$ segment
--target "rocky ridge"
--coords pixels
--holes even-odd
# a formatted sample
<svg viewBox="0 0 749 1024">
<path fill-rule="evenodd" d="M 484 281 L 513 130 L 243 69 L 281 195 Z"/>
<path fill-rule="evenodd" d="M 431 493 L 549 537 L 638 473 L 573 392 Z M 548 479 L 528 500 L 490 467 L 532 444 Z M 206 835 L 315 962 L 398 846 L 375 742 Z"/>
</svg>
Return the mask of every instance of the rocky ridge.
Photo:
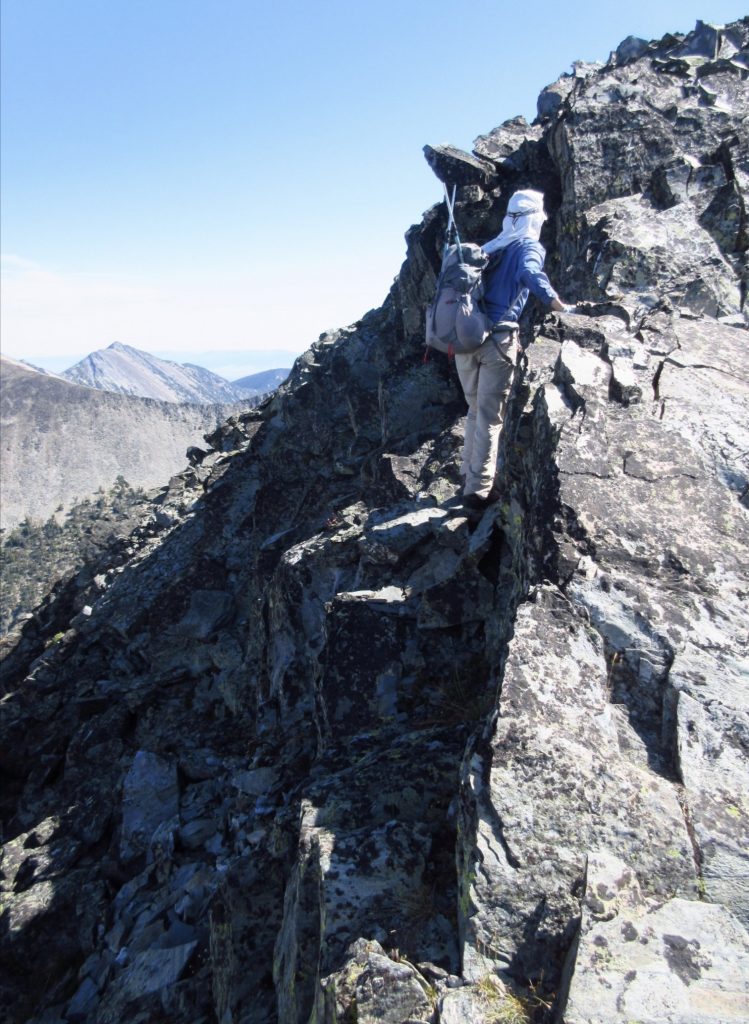
<svg viewBox="0 0 749 1024">
<path fill-rule="evenodd" d="M 39 1024 L 132 1022 L 476 1024 L 500 1020 L 725 1023 L 749 1018 L 747 594 L 749 380 L 744 306 L 747 240 L 749 20 L 650 43 L 627 39 L 604 66 L 581 66 L 542 92 L 534 125 L 514 119 L 478 140 L 473 154 L 431 146 L 426 156 L 440 177 L 460 183 L 457 217 L 464 237 L 481 241 L 497 232 L 508 195 L 518 186 L 540 187 L 547 195 L 549 270 L 564 297 L 588 300 L 584 313 L 531 322 L 501 454 L 503 501 L 472 522 L 456 502 L 463 407 L 451 363 L 420 357 L 424 305 L 434 285 L 445 214 L 436 206 L 408 234 L 408 257 L 384 306 L 312 346 L 273 398 L 213 433 L 208 460 L 173 480 L 163 501 L 178 511 L 142 536 L 90 605 L 67 590 L 58 594 L 4 652 L 4 727 L 2 981 L 7 1018 Z"/>
</svg>

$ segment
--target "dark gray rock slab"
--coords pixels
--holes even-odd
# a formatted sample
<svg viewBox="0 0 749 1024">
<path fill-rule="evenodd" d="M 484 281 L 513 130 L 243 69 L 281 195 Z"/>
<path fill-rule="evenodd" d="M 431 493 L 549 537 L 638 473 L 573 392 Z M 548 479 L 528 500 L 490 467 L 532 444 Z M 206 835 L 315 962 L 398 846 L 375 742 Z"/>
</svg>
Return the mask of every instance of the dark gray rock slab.
<svg viewBox="0 0 749 1024">
<path fill-rule="evenodd" d="M 493 166 L 486 161 L 477 158 L 451 145 L 442 145 L 432 146 L 428 145 L 423 148 L 427 162 L 439 180 L 449 186 L 456 185 L 463 186 L 476 184 L 486 186 L 493 175 Z"/>
<path fill-rule="evenodd" d="M 230 620 L 234 607 L 233 596 L 226 592 L 210 590 L 198 590 L 190 595 L 190 603 L 187 611 L 175 628 L 180 635 L 198 640 L 207 640 Z"/>
<path fill-rule="evenodd" d="M 120 854 L 125 862 L 147 851 L 158 828 L 171 822 L 176 823 L 179 806 L 179 793 L 176 764 L 148 751 L 140 750 L 135 756 L 123 784 Z"/>
</svg>

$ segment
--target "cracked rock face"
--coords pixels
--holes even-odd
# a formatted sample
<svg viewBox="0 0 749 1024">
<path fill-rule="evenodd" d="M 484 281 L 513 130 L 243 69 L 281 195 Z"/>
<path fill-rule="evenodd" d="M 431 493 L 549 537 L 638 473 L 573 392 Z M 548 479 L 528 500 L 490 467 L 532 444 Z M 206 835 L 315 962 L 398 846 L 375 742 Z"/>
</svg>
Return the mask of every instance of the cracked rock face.
<svg viewBox="0 0 749 1024">
<path fill-rule="evenodd" d="M 486 1024 L 497 1019 L 612 1024 L 635 1021 L 724 1023 L 749 1017 L 748 761 L 749 341 L 746 320 L 748 23 L 650 42 L 629 38 L 604 65 L 580 65 L 542 93 L 536 124 L 516 119 L 479 138 L 474 155 L 432 146 L 428 158 L 440 178 L 457 183 L 460 234 L 479 243 L 497 232 L 511 190 L 531 186 L 546 193 L 548 266 L 561 295 L 585 303 L 579 314 L 529 318 L 500 457 L 502 500 L 479 517 L 466 515 L 457 497 L 464 408 L 453 365 L 439 356 L 422 362 L 423 312 L 438 268 L 444 210 L 435 206 L 408 235 L 408 257 L 384 306 L 314 344 L 271 399 L 210 434 L 211 453 L 172 480 L 115 574 L 103 557 L 96 593 L 62 586 L 3 647 L 1 1003 L 5 1020 L 38 1024 L 168 1021 L 172 1024 Z"/>
</svg>

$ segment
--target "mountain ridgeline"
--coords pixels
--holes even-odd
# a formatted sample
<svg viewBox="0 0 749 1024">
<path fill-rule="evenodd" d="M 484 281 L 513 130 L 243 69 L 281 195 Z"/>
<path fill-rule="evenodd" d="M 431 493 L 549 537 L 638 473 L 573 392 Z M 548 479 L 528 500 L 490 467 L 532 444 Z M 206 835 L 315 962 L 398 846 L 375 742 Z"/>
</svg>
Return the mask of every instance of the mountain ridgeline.
<svg viewBox="0 0 749 1024">
<path fill-rule="evenodd" d="M 220 376 L 199 366 L 161 359 L 131 346 L 115 342 L 106 349 L 94 352 L 60 375 L 71 382 L 107 391 L 155 399 L 159 401 L 210 405 L 235 403 L 260 396 L 270 391 L 285 378 L 289 370 L 273 370 L 251 375 L 232 383 Z"/>
<path fill-rule="evenodd" d="M 314 344 L 271 398 L 211 432 L 203 465 L 174 478 L 162 498 L 166 515 L 99 562 L 96 585 L 70 580 L 4 646 L 2 933 L 0 988 L 5 1020 L 41 1024 L 314 1024 L 486 1024 L 490 1022 L 720 1024 L 749 1019 L 749 704 L 745 646 L 749 622 L 749 386 L 746 296 L 749 180 L 749 19 L 650 42 L 628 38 L 604 64 L 582 64 L 542 91 L 534 124 L 515 118 L 478 139 L 470 155 L 449 146 L 427 146 L 426 157 L 440 179 L 458 185 L 456 214 L 462 238 L 482 242 L 498 232 L 510 193 L 527 186 L 546 193 L 549 276 L 568 301 L 587 301 L 581 314 L 529 315 L 499 463 L 503 500 L 472 521 L 455 501 L 465 407 L 451 361 L 438 355 L 423 361 L 424 310 L 438 273 L 446 211 L 436 205 L 407 234 L 408 256 L 384 305 Z"/>
</svg>

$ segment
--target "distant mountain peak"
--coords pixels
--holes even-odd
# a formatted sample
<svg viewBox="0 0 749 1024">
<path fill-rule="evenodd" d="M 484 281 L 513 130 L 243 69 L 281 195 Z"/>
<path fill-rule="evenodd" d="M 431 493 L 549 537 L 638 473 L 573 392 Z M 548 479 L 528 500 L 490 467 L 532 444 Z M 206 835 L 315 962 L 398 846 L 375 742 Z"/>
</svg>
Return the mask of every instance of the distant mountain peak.
<svg viewBox="0 0 749 1024">
<path fill-rule="evenodd" d="M 274 368 L 249 375 L 233 381 L 234 386 L 245 389 L 255 396 L 272 392 L 286 380 L 290 372 L 288 368 Z"/>
<path fill-rule="evenodd" d="M 105 349 L 97 350 L 60 375 L 72 382 L 106 391 L 178 403 L 214 404 L 232 403 L 253 397 L 258 392 L 233 383 L 202 367 L 165 360 L 116 340 Z"/>
</svg>

